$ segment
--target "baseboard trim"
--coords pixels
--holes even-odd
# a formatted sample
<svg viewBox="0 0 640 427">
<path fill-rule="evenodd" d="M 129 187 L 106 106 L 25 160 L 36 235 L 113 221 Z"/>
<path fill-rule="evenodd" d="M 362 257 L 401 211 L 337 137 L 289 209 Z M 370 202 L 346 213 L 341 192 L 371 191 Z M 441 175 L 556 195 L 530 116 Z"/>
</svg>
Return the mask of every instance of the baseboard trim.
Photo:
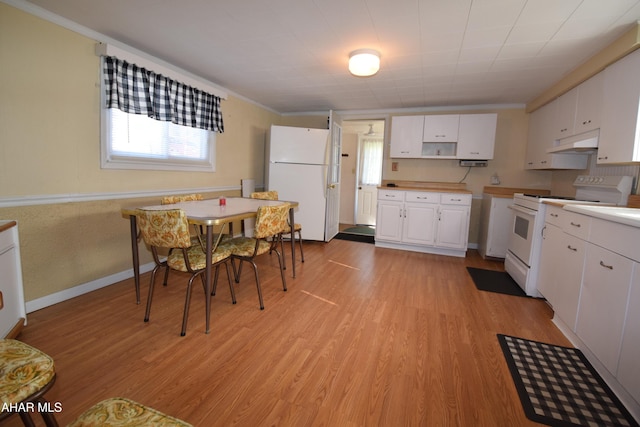
<svg viewBox="0 0 640 427">
<path fill-rule="evenodd" d="M 133 268 L 128 270 L 108 276 L 80 285 L 67 289 L 39 298 L 26 302 L 26 312 L 30 313 L 41 309 L 67 300 L 105 287 L 133 277 Z M 155 264 L 149 263 L 140 266 L 140 273 L 145 273 L 152 270 Z M 135 293 L 132 288 L 132 301 L 135 300 Z"/>
</svg>

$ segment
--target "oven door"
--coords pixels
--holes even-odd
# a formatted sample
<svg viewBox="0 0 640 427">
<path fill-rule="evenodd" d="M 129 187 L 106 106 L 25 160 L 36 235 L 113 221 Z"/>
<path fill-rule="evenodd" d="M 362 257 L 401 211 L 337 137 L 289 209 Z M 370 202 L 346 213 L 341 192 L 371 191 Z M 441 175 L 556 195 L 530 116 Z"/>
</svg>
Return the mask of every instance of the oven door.
<svg viewBox="0 0 640 427">
<path fill-rule="evenodd" d="M 509 207 L 514 213 L 509 235 L 508 250 L 530 268 L 534 233 L 534 228 L 537 211 L 517 205 L 510 205 Z"/>
</svg>

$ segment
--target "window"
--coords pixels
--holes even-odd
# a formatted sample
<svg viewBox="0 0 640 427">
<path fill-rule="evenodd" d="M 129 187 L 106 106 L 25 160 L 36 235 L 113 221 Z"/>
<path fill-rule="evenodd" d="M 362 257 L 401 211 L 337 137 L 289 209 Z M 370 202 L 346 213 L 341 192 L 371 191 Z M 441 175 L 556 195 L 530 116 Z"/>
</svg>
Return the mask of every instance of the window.
<svg viewBox="0 0 640 427">
<path fill-rule="evenodd" d="M 118 169 L 141 169 L 203 171 L 215 171 L 215 152 L 216 132 L 224 131 L 220 101 L 220 97 L 164 75 L 112 56 L 102 56 L 101 103 L 101 168 Z"/>
<path fill-rule="evenodd" d="M 216 133 L 211 131 L 178 125 L 171 122 L 154 120 L 145 115 L 127 113 L 115 108 L 103 108 L 102 167 L 110 169 L 147 169 L 166 170 L 215 171 L 215 151 Z"/>
</svg>

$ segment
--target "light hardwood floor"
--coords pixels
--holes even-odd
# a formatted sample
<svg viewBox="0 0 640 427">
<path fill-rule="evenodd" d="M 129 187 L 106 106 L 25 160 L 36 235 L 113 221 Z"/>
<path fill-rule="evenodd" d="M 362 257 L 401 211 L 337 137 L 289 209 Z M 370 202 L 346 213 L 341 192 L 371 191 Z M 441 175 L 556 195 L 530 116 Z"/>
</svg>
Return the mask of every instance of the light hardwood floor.
<svg viewBox="0 0 640 427">
<path fill-rule="evenodd" d="M 551 321 L 552 312 L 542 300 L 477 291 L 465 266 L 502 269 L 502 263 L 484 260 L 473 250 L 465 259 L 377 248 L 370 244 L 336 240 L 329 243 L 305 242 L 305 263 L 297 263 L 297 279 L 287 274 L 288 292 L 282 292 L 275 254 L 260 257 L 259 266 L 263 281 L 265 311 L 260 311 L 251 269 L 246 267 L 237 290 L 238 305 L 232 305 L 226 280 L 221 282 L 212 304 L 212 331 L 204 335 L 204 295 L 196 281 L 186 337 L 179 336 L 186 278 L 171 271 L 169 287 L 157 286 L 149 324 L 143 322 L 149 274 L 142 275 L 143 303 L 136 306 L 131 279 L 30 314 L 20 339 L 54 357 L 59 378 L 46 398 L 62 404 L 63 411 L 56 416 L 63 426 L 97 401 L 114 396 L 128 397 L 199 426 L 516 426 L 537 425 L 526 419 L 495 334 L 500 333 L 562 345 L 571 345 Z M 15 415 L 7 425 L 21 425 Z"/>
</svg>

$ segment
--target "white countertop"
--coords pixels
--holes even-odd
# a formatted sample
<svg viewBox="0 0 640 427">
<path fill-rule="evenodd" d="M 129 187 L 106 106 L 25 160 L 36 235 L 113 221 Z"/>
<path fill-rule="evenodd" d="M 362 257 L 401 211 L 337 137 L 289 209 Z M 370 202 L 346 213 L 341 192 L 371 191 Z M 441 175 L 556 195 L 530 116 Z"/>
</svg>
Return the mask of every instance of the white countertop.
<svg viewBox="0 0 640 427">
<path fill-rule="evenodd" d="M 585 205 L 575 204 L 566 204 L 564 207 L 565 210 L 571 211 L 623 224 L 635 227 L 640 228 L 640 209 L 636 208 L 621 207 L 615 206 Z"/>
</svg>

